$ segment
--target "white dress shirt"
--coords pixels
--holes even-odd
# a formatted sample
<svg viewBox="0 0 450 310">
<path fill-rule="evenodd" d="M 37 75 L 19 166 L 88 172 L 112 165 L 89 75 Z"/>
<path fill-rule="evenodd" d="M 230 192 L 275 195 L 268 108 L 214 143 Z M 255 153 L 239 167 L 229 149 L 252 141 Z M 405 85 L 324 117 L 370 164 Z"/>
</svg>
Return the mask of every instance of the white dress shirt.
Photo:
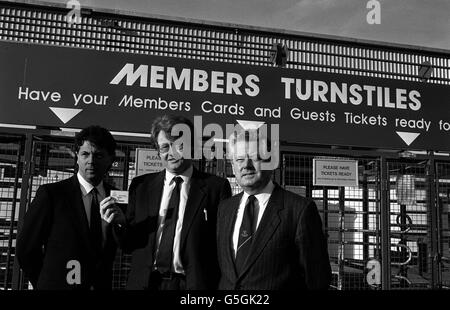
<svg viewBox="0 0 450 310">
<path fill-rule="evenodd" d="M 83 178 L 79 172 L 78 171 L 77 176 L 78 180 L 80 184 L 80 188 L 82 193 L 82 198 L 89 225 L 90 227 L 91 218 L 90 220 L 91 214 L 91 208 L 92 198 L 93 192 L 91 192 L 94 187 L 93 185 L 88 182 Z M 97 197 L 99 204 L 106 196 L 106 192 L 103 185 L 103 181 L 101 181 L 96 187 L 98 191 Z"/>
<path fill-rule="evenodd" d="M 256 205 L 255 207 L 258 211 L 258 215 L 257 222 L 254 234 L 256 233 L 258 227 L 267 205 L 274 188 L 274 183 L 270 180 L 263 190 L 258 194 L 254 195 L 256 199 L 255 201 Z M 233 239 L 232 237 L 233 242 L 234 256 L 236 256 L 236 252 L 238 244 L 240 227 L 242 222 L 245 206 L 250 195 L 244 191 L 243 195 L 240 202 L 235 223 L 233 234 Z"/>
<path fill-rule="evenodd" d="M 178 176 L 182 178 L 183 182 L 181 184 L 180 197 L 180 201 L 173 245 L 173 267 L 175 272 L 185 274 L 181 261 L 180 254 L 180 241 L 184 215 L 190 187 L 190 182 L 193 172 L 193 167 L 191 166 L 180 175 L 176 175 L 166 170 L 165 175 L 164 185 L 159 212 L 158 221 L 158 228 L 156 238 L 157 247 L 155 248 L 159 249 L 159 245 L 161 241 L 162 232 L 163 232 L 165 216 L 167 212 L 168 206 L 172 192 L 175 187 L 174 177 Z M 154 257 L 156 261 L 158 250 L 157 250 Z"/>
</svg>

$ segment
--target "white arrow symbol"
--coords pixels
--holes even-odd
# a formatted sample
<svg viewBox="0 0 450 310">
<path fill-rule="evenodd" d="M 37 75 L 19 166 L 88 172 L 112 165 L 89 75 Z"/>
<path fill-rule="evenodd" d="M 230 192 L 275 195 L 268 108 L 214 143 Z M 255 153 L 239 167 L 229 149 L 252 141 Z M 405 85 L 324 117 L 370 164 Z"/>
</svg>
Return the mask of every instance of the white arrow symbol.
<svg viewBox="0 0 450 310">
<path fill-rule="evenodd" d="M 83 110 L 81 109 L 61 108 L 52 107 L 49 107 L 52 112 L 65 124 Z"/>
<path fill-rule="evenodd" d="M 245 130 L 256 130 L 264 124 L 264 122 L 255 121 L 237 120 L 238 124 Z"/>
<path fill-rule="evenodd" d="M 396 132 L 408 146 L 421 134 L 419 133 L 401 132 L 400 132 Z"/>
</svg>

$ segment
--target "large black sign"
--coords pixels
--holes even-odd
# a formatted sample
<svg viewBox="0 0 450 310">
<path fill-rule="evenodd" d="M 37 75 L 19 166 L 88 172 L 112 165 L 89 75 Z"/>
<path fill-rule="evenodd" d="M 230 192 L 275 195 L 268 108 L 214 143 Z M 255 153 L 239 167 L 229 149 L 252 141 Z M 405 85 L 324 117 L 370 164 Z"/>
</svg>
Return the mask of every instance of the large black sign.
<svg viewBox="0 0 450 310">
<path fill-rule="evenodd" d="M 23 44 L 2 42 L 0 46 L 0 123 L 81 128 L 91 124 L 98 124 L 117 131 L 148 133 L 153 119 L 161 114 L 181 114 L 189 116 L 201 116 L 203 127 L 213 122 L 223 126 L 241 121 L 254 121 L 280 125 L 280 139 L 285 141 L 331 145 L 343 145 L 384 148 L 450 151 L 450 117 L 449 108 L 450 90 L 448 86 L 338 74 L 175 58 Z"/>
</svg>

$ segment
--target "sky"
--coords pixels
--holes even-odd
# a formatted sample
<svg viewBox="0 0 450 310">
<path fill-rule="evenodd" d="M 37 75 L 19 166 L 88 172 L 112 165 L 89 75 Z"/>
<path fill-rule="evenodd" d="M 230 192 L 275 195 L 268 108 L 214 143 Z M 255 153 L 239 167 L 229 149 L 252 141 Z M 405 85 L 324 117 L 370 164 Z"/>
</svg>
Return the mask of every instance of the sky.
<svg viewBox="0 0 450 310">
<path fill-rule="evenodd" d="M 81 7 L 103 8 L 168 16 L 262 27 L 330 35 L 395 43 L 450 50 L 450 0 L 370 0 L 380 4 L 380 24 L 368 24 L 366 15 L 373 13 L 373 6 L 367 7 L 369 0 L 147 0 L 79 0 Z M 46 2 L 55 2 L 64 4 L 69 0 L 46 0 Z"/>
</svg>

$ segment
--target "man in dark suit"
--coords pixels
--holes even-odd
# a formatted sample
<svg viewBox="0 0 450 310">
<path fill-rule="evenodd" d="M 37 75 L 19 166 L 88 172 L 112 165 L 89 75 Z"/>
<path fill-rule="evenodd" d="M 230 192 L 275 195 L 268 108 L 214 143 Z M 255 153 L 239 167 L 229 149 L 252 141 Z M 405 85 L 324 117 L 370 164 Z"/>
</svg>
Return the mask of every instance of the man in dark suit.
<svg viewBox="0 0 450 310">
<path fill-rule="evenodd" d="M 174 290 L 182 290 L 217 289 L 219 277 L 215 238 L 217 207 L 220 201 L 231 196 L 231 187 L 226 179 L 201 172 L 194 168 L 191 160 L 194 128 L 190 120 L 180 116 L 164 116 L 156 119 L 152 126 L 151 135 L 165 169 L 158 173 L 151 173 L 134 178 L 129 189 L 129 203 L 126 215 L 126 224 L 116 225 L 114 231 L 123 250 L 132 253 L 131 271 L 128 278 L 127 289 Z M 174 133 L 181 127 L 182 135 Z"/>
<path fill-rule="evenodd" d="M 24 222 L 19 232 L 17 243 L 17 257 L 21 268 L 32 284 L 34 289 L 112 289 L 112 268 L 116 247 L 109 223 L 117 213 L 114 209 L 108 210 L 103 207 L 112 187 L 102 180 L 114 161 L 116 142 L 108 130 L 98 126 L 90 126 L 76 134 L 74 146 L 77 158 L 78 173 L 71 178 L 58 182 L 40 186 L 33 201 L 25 215 Z"/>
<path fill-rule="evenodd" d="M 326 240 L 323 233 L 321 220 L 315 202 L 285 190 L 271 180 L 272 170 L 276 168 L 277 161 L 268 155 L 279 156 L 267 152 L 268 141 L 265 137 L 247 133 L 243 130 L 238 130 L 229 138 L 228 153 L 237 182 L 243 188 L 243 192 L 219 204 L 217 237 L 219 264 L 221 271 L 219 289 L 226 290 L 287 290 L 310 289 L 327 289 L 331 279 L 331 273 Z"/>
</svg>

